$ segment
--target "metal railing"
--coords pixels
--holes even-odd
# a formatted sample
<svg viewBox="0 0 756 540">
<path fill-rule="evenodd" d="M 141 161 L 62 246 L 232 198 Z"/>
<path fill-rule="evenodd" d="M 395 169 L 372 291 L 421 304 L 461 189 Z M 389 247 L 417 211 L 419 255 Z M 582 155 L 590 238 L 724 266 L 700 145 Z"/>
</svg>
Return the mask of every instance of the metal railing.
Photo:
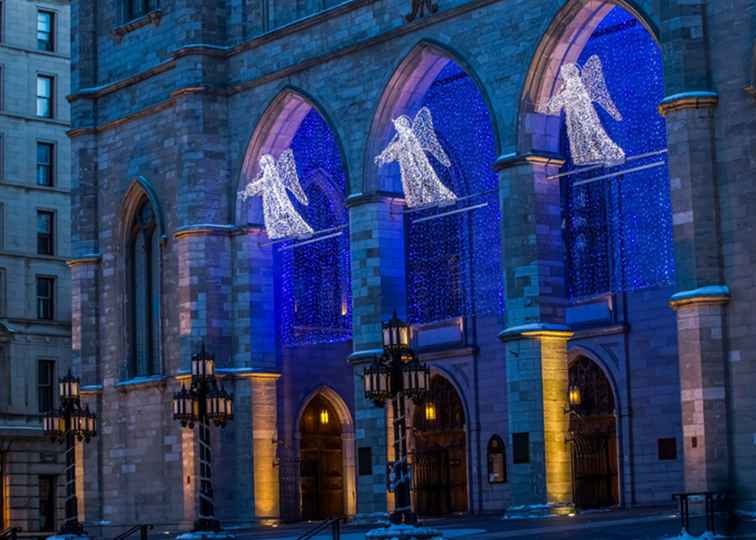
<svg viewBox="0 0 756 540">
<path fill-rule="evenodd" d="M 140 540 L 148 540 L 148 531 L 153 529 L 155 527 L 151 524 L 140 524 L 132 527 L 126 531 L 114 537 L 113 540 L 124 540 L 138 532 L 139 534 Z"/>
<path fill-rule="evenodd" d="M 21 530 L 21 529 L 17 527 L 9 527 L 0 531 L 0 540 L 17 540 L 18 534 Z"/>
<path fill-rule="evenodd" d="M 332 540 L 340 540 L 341 536 L 341 523 L 344 519 L 343 516 L 324 521 L 297 538 L 297 540 L 309 540 L 318 534 L 324 531 L 330 527 L 331 528 Z"/>
<path fill-rule="evenodd" d="M 729 509 L 727 506 L 728 494 L 725 492 L 704 491 L 702 492 L 693 492 L 673 493 L 673 499 L 679 499 L 680 516 L 681 526 L 685 532 L 690 532 L 690 502 L 698 503 L 703 499 L 706 528 L 704 530 L 716 534 L 716 514 L 721 513 L 730 514 Z"/>
</svg>

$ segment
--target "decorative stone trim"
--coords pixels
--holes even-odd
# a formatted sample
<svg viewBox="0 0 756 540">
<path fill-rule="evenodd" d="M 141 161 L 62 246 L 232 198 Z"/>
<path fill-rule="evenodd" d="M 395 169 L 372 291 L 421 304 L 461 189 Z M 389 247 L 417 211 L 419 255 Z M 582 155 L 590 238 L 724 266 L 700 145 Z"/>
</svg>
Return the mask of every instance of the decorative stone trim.
<svg viewBox="0 0 756 540">
<path fill-rule="evenodd" d="M 626 334 L 628 331 L 628 326 L 625 324 L 617 324 L 619 325 L 601 326 L 597 326 L 579 329 L 574 331 L 574 334 L 571 339 L 574 340 L 586 339 L 595 337 Z"/>
<path fill-rule="evenodd" d="M 66 260 L 66 264 L 71 268 L 82 265 L 98 265 L 100 261 L 101 256 L 98 254 L 90 254 L 79 257 Z"/>
<path fill-rule="evenodd" d="M 532 323 L 530 324 L 520 325 L 507 328 L 498 334 L 499 340 L 504 341 L 525 338 L 554 337 L 567 339 L 571 338 L 574 334 L 567 325 L 547 323 Z"/>
<path fill-rule="evenodd" d="M 205 236 L 231 236 L 238 228 L 234 225 L 201 224 L 179 228 L 174 234 L 174 238 L 176 240 L 188 237 Z"/>
<path fill-rule="evenodd" d="M 356 365 L 368 363 L 372 362 L 375 358 L 380 356 L 384 353 L 383 349 L 367 349 L 360 351 L 356 351 L 350 354 L 347 359 L 347 362 L 352 365 Z"/>
<path fill-rule="evenodd" d="M 281 372 L 268 371 L 250 367 L 244 367 L 242 368 L 216 368 L 216 376 L 220 378 L 246 379 L 261 380 L 278 380 L 281 376 Z M 191 374 L 189 371 L 181 370 L 173 376 L 177 381 L 185 383 L 191 381 Z"/>
<path fill-rule="evenodd" d="M 118 390 L 124 392 L 135 389 L 150 388 L 150 387 L 165 386 L 167 382 L 167 377 L 164 375 L 154 375 L 152 376 L 142 376 L 116 382 L 113 386 Z"/>
<path fill-rule="evenodd" d="M 561 167 L 565 164 L 565 160 L 560 155 L 549 153 L 537 153 L 519 154 L 514 153 L 501 156 L 495 160 L 493 167 L 495 171 L 500 172 L 505 169 L 528 163 L 530 164 L 548 166 Z"/>
<path fill-rule="evenodd" d="M 231 234 L 232 236 L 236 236 L 251 235 L 258 236 L 267 232 L 263 224 L 248 224 L 243 226 L 237 226 Z"/>
<path fill-rule="evenodd" d="M 80 394 L 85 397 L 100 395 L 103 393 L 103 385 L 99 384 L 94 384 L 92 385 L 84 385 L 80 387 Z"/>
<path fill-rule="evenodd" d="M 669 304 L 672 309 L 676 310 L 684 306 L 692 305 L 715 304 L 725 304 L 729 302 L 731 295 L 729 287 L 722 285 L 713 285 L 687 291 L 678 292 L 670 298 Z"/>
<path fill-rule="evenodd" d="M 153 23 L 155 26 L 159 26 L 162 16 L 162 11 L 159 9 L 155 9 L 136 19 L 127 22 L 114 28 L 113 33 L 117 41 L 119 41 L 128 33 Z"/>
<path fill-rule="evenodd" d="M 694 92 L 686 92 L 677 94 L 664 98 L 658 107 L 659 113 L 663 116 L 667 116 L 669 113 L 687 109 L 713 108 L 717 106 L 720 98 L 716 92 L 706 91 L 696 91 Z"/>
<path fill-rule="evenodd" d="M 71 103 L 80 99 L 89 99 L 93 100 L 115 92 L 153 77 L 175 68 L 176 64 L 176 59 L 172 58 L 144 71 L 132 76 L 104 85 L 82 89 L 77 93 L 67 96 L 66 99 Z"/>
</svg>

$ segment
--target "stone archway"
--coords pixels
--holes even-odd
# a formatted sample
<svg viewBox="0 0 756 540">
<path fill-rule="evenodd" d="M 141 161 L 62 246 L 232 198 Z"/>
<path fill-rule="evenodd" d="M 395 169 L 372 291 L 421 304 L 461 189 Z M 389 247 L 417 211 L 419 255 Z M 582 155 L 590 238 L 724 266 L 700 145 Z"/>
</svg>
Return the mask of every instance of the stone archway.
<svg viewBox="0 0 756 540">
<path fill-rule="evenodd" d="M 574 414 L 570 415 L 569 437 L 571 453 L 573 482 L 573 500 L 576 508 L 587 509 L 617 506 L 620 502 L 618 427 L 617 422 L 615 395 L 610 381 L 596 362 L 584 355 L 579 355 L 572 360 L 569 366 L 569 384 L 570 392 L 578 392 L 578 403 L 572 405 Z"/>
<path fill-rule="evenodd" d="M 440 375 L 434 375 L 431 380 L 430 395 L 424 403 L 415 407 L 412 417 L 412 450 L 415 509 L 420 516 L 434 516 L 465 512 L 469 509 L 469 499 L 467 469 L 467 445 L 466 416 L 461 396 L 449 380 Z"/>
<path fill-rule="evenodd" d="M 351 415 L 346 404 L 336 392 L 327 387 L 322 387 L 311 393 L 305 401 L 298 417 L 297 434 L 299 453 L 299 465 L 298 478 L 300 498 L 300 517 L 306 520 L 317 520 L 337 516 L 353 516 L 356 511 L 356 474 L 354 443 L 354 427 Z"/>
</svg>

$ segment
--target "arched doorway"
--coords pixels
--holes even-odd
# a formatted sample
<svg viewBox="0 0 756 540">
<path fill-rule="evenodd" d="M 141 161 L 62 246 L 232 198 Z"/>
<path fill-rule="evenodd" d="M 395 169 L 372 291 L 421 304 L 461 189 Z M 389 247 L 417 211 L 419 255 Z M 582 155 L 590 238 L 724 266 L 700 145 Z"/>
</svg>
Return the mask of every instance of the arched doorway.
<svg viewBox="0 0 756 540">
<path fill-rule="evenodd" d="M 431 378 L 430 395 L 424 404 L 414 408 L 413 421 L 414 450 L 413 454 L 414 466 L 413 476 L 414 484 L 415 506 L 417 514 L 427 516 L 441 515 L 457 512 L 465 512 L 468 508 L 467 485 L 467 468 L 465 416 L 461 399 L 455 388 L 442 376 L 436 375 Z"/>
<path fill-rule="evenodd" d="M 600 367 L 592 360 L 584 356 L 579 356 L 569 366 L 569 386 L 571 392 L 577 392 L 577 397 L 572 400 L 574 414 L 570 418 L 570 433 L 573 479 L 573 499 L 576 507 L 583 509 L 598 508 L 619 505 L 619 486 L 617 440 L 617 426 L 614 395 L 610 382 Z"/>
<path fill-rule="evenodd" d="M 318 520 L 344 515 L 344 460 L 342 440 L 342 425 L 336 410 L 322 395 L 316 395 L 305 408 L 300 418 L 300 485 L 302 518 L 306 520 Z"/>
</svg>

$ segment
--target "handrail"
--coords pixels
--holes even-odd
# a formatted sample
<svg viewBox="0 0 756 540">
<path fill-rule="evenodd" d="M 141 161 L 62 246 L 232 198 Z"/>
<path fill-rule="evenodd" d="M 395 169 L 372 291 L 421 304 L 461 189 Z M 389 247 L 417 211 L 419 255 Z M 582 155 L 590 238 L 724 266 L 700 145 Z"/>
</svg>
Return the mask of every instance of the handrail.
<svg viewBox="0 0 756 540">
<path fill-rule="evenodd" d="M 140 534 L 140 540 L 147 540 L 148 536 L 148 531 L 155 527 L 151 524 L 141 524 L 135 526 L 120 534 L 113 538 L 113 540 L 124 540 L 138 531 Z"/>
<path fill-rule="evenodd" d="M 18 527 L 9 527 L 0 531 L 0 539 L 5 540 L 17 540 L 17 535 L 22 529 Z"/>
<path fill-rule="evenodd" d="M 319 524 L 315 527 L 301 535 L 297 540 L 309 540 L 316 535 L 330 527 L 332 530 L 332 540 L 340 540 L 341 536 L 341 522 L 345 519 L 342 517 L 337 517 L 325 521 Z"/>
<path fill-rule="evenodd" d="M 715 507 L 720 506 L 728 501 L 729 492 L 705 491 L 691 492 L 673 493 L 672 497 L 679 500 L 680 516 L 682 531 L 689 532 L 690 522 L 690 513 L 689 502 L 693 499 L 703 500 L 706 525 L 706 531 L 716 534 L 716 523 L 715 514 L 722 512 Z"/>
</svg>

